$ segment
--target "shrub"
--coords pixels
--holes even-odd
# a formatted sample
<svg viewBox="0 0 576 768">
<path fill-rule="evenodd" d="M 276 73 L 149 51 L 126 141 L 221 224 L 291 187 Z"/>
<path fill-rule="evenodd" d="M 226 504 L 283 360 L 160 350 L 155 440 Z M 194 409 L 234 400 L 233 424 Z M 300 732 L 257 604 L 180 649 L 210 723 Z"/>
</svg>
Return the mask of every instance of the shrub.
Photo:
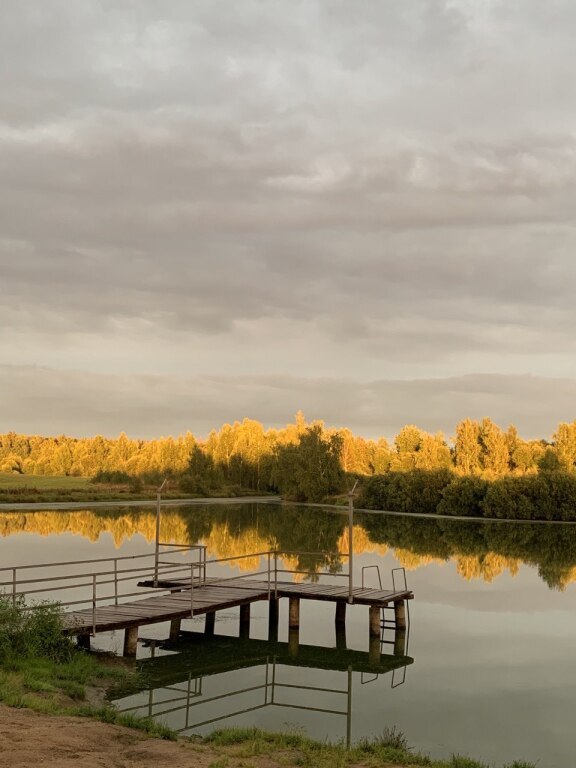
<svg viewBox="0 0 576 768">
<path fill-rule="evenodd" d="M 13 602 L 11 598 L 0 596 L 0 662 L 4 663 L 13 658 L 43 657 L 58 662 L 66 662 L 70 660 L 74 646 L 73 641 L 63 633 L 63 624 L 58 606 L 46 604 L 37 605 L 27 609 L 22 599 Z"/>
<path fill-rule="evenodd" d="M 482 517 L 484 513 L 483 503 L 490 485 L 488 481 L 474 476 L 455 477 L 442 491 L 442 498 L 437 508 L 437 512 L 442 515 Z"/>
<path fill-rule="evenodd" d="M 443 497 L 441 492 L 449 485 L 453 478 L 453 474 L 448 469 L 432 470 L 424 470 L 416 469 L 408 472 L 392 472 L 370 478 L 364 487 L 358 503 L 359 508 L 393 511 L 408 513 L 435 514 Z"/>
</svg>

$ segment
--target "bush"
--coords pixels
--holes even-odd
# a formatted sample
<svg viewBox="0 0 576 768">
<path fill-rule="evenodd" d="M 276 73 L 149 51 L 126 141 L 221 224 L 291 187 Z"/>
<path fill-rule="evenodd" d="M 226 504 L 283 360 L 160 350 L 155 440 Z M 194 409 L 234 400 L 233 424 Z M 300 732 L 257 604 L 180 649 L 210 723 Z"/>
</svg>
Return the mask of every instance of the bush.
<svg viewBox="0 0 576 768">
<path fill-rule="evenodd" d="M 363 489 L 358 504 L 359 508 L 391 511 L 407 513 L 435 514 L 443 496 L 443 490 L 449 485 L 453 478 L 453 474 L 447 469 L 434 470 L 421 470 L 417 469 L 407 472 L 392 472 L 370 478 Z"/>
<path fill-rule="evenodd" d="M 442 491 L 442 498 L 437 508 L 437 512 L 442 515 L 482 517 L 484 513 L 483 503 L 490 486 L 489 482 L 481 478 L 472 476 L 456 477 Z"/>
<path fill-rule="evenodd" d="M 545 520 L 576 521 L 576 476 L 565 472 L 551 472 L 532 476 L 503 478 L 495 481 L 489 486 L 483 505 L 486 517 L 532 520 Z"/>
<path fill-rule="evenodd" d="M 66 662 L 70 660 L 74 647 L 72 639 L 63 633 L 63 625 L 58 605 L 41 604 L 27 609 L 20 598 L 14 603 L 11 598 L 0 596 L 0 663 L 9 662 L 11 658 L 25 658 L 42 657 L 58 662 Z"/>
</svg>

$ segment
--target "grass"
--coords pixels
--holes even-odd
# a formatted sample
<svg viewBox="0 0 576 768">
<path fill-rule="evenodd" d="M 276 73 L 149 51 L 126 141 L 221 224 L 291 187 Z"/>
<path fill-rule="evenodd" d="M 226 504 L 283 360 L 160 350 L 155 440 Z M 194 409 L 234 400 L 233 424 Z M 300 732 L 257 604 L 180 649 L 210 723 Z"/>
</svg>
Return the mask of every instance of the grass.
<svg viewBox="0 0 576 768">
<path fill-rule="evenodd" d="M 94 483 L 92 478 L 83 477 L 23 475 L 15 473 L 0 473 L 0 503 L 43 503 L 138 500 L 151 500 L 156 498 L 156 485 L 144 485 L 137 487 L 128 483 Z M 253 490 L 234 487 L 223 487 L 209 492 L 210 496 L 232 498 L 245 495 L 256 495 Z M 163 493 L 164 499 L 187 498 L 201 498 L 204 494 L 183 492 L 173 482 Z"/>
<path fill-rule="evenodd" d="M 273 754 L 281 757 L 284 764 L 309 768 L 342 768 L 361 765 L 372 768 L 395 766 L 425 766 L 429 768 L 496 768 L 464 756 L 453 755 L 449 760 L 433 760 L 427 756 L 413 752 L 408 748 L 405 736 L 395 728 L 385 730 L 380 738 L 370 741 L 365 740 L 349 750 L 342 745 L 315 741 L 296 733 L 277 734 L 254 729 L 229 728 L 216 731 L 201 740 L 202 744 L 207 744 L 244 759 Z M 501 768 L 536 768 L 535 764 L 516 761 Z"/>
</svg>

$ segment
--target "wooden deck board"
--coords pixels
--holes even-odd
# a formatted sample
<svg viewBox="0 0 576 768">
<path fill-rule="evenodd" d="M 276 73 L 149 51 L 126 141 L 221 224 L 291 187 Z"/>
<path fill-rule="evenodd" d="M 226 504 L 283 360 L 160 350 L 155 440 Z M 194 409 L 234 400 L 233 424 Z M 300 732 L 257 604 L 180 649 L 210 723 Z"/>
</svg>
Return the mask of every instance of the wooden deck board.
<svg viewBox="0 0 576 768">
<path fill-rule="evenodd" d="M 192 603 L 189 586 L 191 581 L 184 579 L 176 579 L 172 581 L 159 580 L 159 590 L 173 590 L 168 594 L 159 594 L 116 605 L 97 606 L 94 612 L 91 608 L 73 611 L 64 615 L 66 628 L 70 634 L 86 634 L 94 629 L 99 632 L 157 623 L 191 617 L 191 605 L 196 616 L 268 599 L 269 594 L 274 594 L 274 587 L 270 588 L 267 580 L 256 580 L 248 578 L 234 579 L 210 580 L 204 585 L 194 587 Z M 300 599 L 336 602 L 348 601 L 348 585 L 277 582 L 277 597 L 295 597 Z M 397 592 L 382 590 L 356 588 L 352 591 L 354 604 L 383 606 L 398 601 L 413 599 L 410 591 Z M 151 581 L 141 582 L 139 586 L 153 586 Z"/>
</svg>

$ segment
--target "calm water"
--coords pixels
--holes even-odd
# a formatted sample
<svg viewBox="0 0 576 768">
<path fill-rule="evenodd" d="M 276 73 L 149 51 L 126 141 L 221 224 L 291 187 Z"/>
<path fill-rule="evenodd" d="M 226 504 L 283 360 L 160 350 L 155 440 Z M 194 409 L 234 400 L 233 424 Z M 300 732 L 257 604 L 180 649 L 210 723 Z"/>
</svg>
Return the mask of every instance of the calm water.
<svg viewBox="0 0 576 768">
<path fill-rule="evenodd" d="M 362 566 L 379 565 L 385 588 L 390 585 L 390 569 L 404 565 L 415 599 L 411 604 L 407 667 L 374 675 L 361 671 L 363 656 L 341 658 L 335 650 L 334 604 L 302 601 L 300 644 L 324 647 L 320 651 L 306 650 L 305 667 L 295 666 L 287 653 L 287 601 L 281 601 L 279 646 L 267 645 L 267 605 L 253 604 L 250 642 L 239 643 L 237 609 L 217 615 L 216 634 L 225 638 L 206 646 L 193 639 L 178 652 L 163 650 L 157 642 L 167 638 L 167 624 L 142 628 L 138 659 L 146 674 L 146 690 L 117 692 L 113 698 L 118 708 L 152 714 L 185 733 L 205 733 L 220 725 L 256 726 L 276 730 L 298 730 L 319 738 L 345 741 L 349 730 L 352 741 L 379 735 L 384 727 L 395 725 L 405 733 L 412 747 L 442 758 L 456 752 L 499 763 L 518 758 L 538 760 L 543 767 L 562 768 L 574 764 L 573 703 L 576 690 L 576 526 L 439 521 L 357 514 L 355 532 L 355 579 L 360 583 Z M 225 557 L 273 548 L 305 551 L 347 551 L 346 517 L 336 513 L 314 509 L 260 505 L 172 508 L 163 512 L 163 539 L 183 543 L 205 543 L 210 557 Z M 121 510 L 0 514 L 0 565 L 134 554 L 153 550 L 154 514 L 149 508 Z M 351 607 L 347 620 L 347 648 L 360 652 L 368 651 L 367 607 Z M 290 568 L 323 570 L 326 563 L 313 556 L 285 561 Z M 99 647 L 121 649 L 122 633 L 98 636 Z M 203 619 L 183 623 L 183 629 L 202 632 Z M 384 653 L 392 654 L 394 646 L 385 644 Z M 374 585 L 375 571 L 365 574 Z"/>
</svg>

